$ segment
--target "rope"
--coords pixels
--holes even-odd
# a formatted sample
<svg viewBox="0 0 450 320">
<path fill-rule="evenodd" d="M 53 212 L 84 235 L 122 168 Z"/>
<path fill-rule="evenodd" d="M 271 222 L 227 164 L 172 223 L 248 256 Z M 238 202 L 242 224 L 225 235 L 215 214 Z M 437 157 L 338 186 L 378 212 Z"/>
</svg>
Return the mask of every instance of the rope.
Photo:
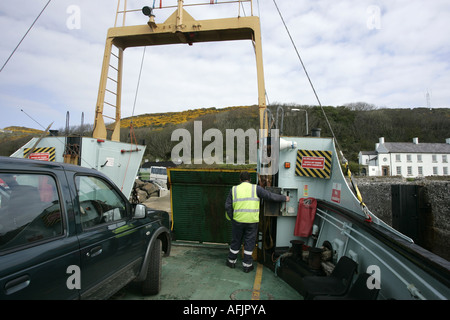
<svg viewBox="0 0 450 320">
<path fill-rule="evenodd" d="M 145 57 L 146 47 L 144 47 L 143 53 L 141 61 L 140 69 L 139 73 L 137 86 L 133 105 L 132 114 L 130 124 L 130 144 L 133 144 L 133 139 L 136 146 L 136 151 L 137 149 L 137 142 L 133 125 L 133 121 L 135 109 L 140 83 L 143 67 L 144 59 Z M 127 164 L 124 177 L 121 188 L 121 192 L 122 191 L 124 186 L 126 175 L 130 161 L 131 161 L 131 151 L 129 157 Z"/>
<path fill-rule="evenodd" d="M 42 14 L 47 7 L 51 1 L 52 0 L 49 0 L 47 3 L 36 18 L 30 27 L 22 38 L 18 44 L 12 52 L 0 70 L 0 72 L 1 72 L 14 54 L 25 38 L 29 32 L 33 27 L 36 22 Z"/>
<path fill-rule="evenodd" d="M 140 83 L 143 66 L 145 56 L 146 48 L 145 46 L 144 49 L 141 61 L 140 70 L 138 78 L 137 88 L 136 89 L 135 96 L 132 113 L 132 118 L 134 117 L 134 113 L 137 99 Z"/>
<path fill-rule="evenodd" d="M 331 131 L 333 137 L 338 145 L 339 149 L 341 149 L 336 138 L 333 130 L 324 110 L 316 91 L 314 86 L 305 66 L 293 39 L 287 26 L 275 0 L 273 0 L 274 3 L 286 30 L 300 62 L 306 75 L 314 94 L 319 105 L 322 111 L 329 128 Z"/>
<path fill-rule="evenodd" d="M 330 123 L 323 107 L 318 96 L 314 86 L 305 66 L 297 48 L 281 13 L 275 0 L 273 1 L 282 21 L 283 24 L 286 30 L 300 62 L 306 75 L 314 94 L 319 105 L 321 109 L 325 119 L 330 130 L 333 138 L 339 151 L 348 176 L 354 189 L 363 211 L 367 218 L 367 221 L 371 221 L 371 218 L 368 212 L 368 210 L 362 199 L 362 197 L 357 186 L 353 181 L 351 177 L 351 172 L 348 165 L 348 160 L 344 156 L 341 148 Z"/>
</svg>

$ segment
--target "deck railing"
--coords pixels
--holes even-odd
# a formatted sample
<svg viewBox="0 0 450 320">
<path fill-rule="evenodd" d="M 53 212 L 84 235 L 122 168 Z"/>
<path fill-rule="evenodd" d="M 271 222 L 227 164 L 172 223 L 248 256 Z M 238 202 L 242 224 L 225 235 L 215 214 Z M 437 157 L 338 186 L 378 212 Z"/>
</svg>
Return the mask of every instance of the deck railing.
<svg viewBox="0 0 450 320">
<path fill-rule="evenodd" d="M 416 299 L 427 300 L 416 287 L 402 275 L 406 275 L 412 277 L 423 287 L 427 288 L 431 292 L 439 299 L 446 299 L 438 290 L 431 285 L 417 273 L 386 249 L 385 247 L 374 241 L 363 233 L 354 228 L 349 224 L 334 217 L 327 212 L 318 208 L 316 214 L 325 222 L 338 229 L 342 234 L 346 236 L 357 244 L 388 269 L 399 281 L 403 283 L 412 296 L 414 296 Z M 385 260 L 393 261 L 392 265 Z M 346 243 L 344 247 L 348 247 Z M 379 251 L 378 255 L 375 251 Z M 342 251 L 345 252 L 346 248 Z"/>
<path fill-rule="evenodd" d="M 253 16 L 253 0 L 229 0 L 231 1 L 205 0 L 200 2 L 194 3 L 183 3 L 186 1 L 180 0 L 149 0 L 149 7 L 153 9 L 171 9 L 178 8 L 181 4 L 181 8 L 185 7 L 189 7 L 219 5 L 228 5 L 233 4 L 238 6 L 238 18 L 242 14 L 247 16 L 245 3 L 247 3 L 247 8 L 250 7 L 250 15 Z M 118 0 L 114 26 L 115 27 L 126 26 L 126 18 L 128 13 L 141 13 L 143 8 L 133 9 L 128 9 L 128 0 Z M 119 16 L 121 16 L 122 23 L 118 26 L 119 20 Z"/>
</svg>

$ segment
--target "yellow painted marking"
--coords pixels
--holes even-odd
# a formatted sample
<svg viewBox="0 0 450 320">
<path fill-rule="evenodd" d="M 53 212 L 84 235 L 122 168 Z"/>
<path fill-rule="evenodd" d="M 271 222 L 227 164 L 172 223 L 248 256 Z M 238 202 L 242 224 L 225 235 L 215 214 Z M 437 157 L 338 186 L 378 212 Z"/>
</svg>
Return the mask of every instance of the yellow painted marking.
<svg viewBox="0 0 450 320">
<path fill-rule="evenodd" d="M 256 273 L 253 289 L 252 296 L 251 300 L 260 300 L 261 283 L 262 279 L 263 265 L 259 263 L 258 262 Z"/>
</svg>

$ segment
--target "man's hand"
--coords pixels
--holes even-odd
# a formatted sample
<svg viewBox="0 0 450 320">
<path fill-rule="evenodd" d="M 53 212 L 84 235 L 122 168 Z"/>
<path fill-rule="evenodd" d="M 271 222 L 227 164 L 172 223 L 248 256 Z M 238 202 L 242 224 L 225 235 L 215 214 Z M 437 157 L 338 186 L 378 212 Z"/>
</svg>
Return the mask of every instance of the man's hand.
<svg viewBox="0 0 450 320">
<path fill-rule="evenodd" d="M 286 196 L 286 202 L 289 202 L 290 201 L 290 197 L 288 196 Z"/>
</svg>

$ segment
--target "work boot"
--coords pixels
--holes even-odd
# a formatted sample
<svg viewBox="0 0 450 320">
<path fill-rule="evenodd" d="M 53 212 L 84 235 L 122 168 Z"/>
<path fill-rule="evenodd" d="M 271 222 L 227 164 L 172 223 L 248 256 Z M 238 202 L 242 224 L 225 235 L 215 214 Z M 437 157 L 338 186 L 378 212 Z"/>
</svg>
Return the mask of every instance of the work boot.
<svg viewBox="0 0 450 320">
<path fill-rule="evenodd" d="M 230 262 L 227 258 L 226 264 L 227 266 L 233 269 L 234 267 L 235 269 L 235 263 Z"/>
<path fill-rule="evenodd" d="M 252 272 L 250 271 L 254 270 L 254 266 L 252 265 L 247 267 L 244 266 L 243 269 L 244 272 L 247 273 Z"/>
</svg>

